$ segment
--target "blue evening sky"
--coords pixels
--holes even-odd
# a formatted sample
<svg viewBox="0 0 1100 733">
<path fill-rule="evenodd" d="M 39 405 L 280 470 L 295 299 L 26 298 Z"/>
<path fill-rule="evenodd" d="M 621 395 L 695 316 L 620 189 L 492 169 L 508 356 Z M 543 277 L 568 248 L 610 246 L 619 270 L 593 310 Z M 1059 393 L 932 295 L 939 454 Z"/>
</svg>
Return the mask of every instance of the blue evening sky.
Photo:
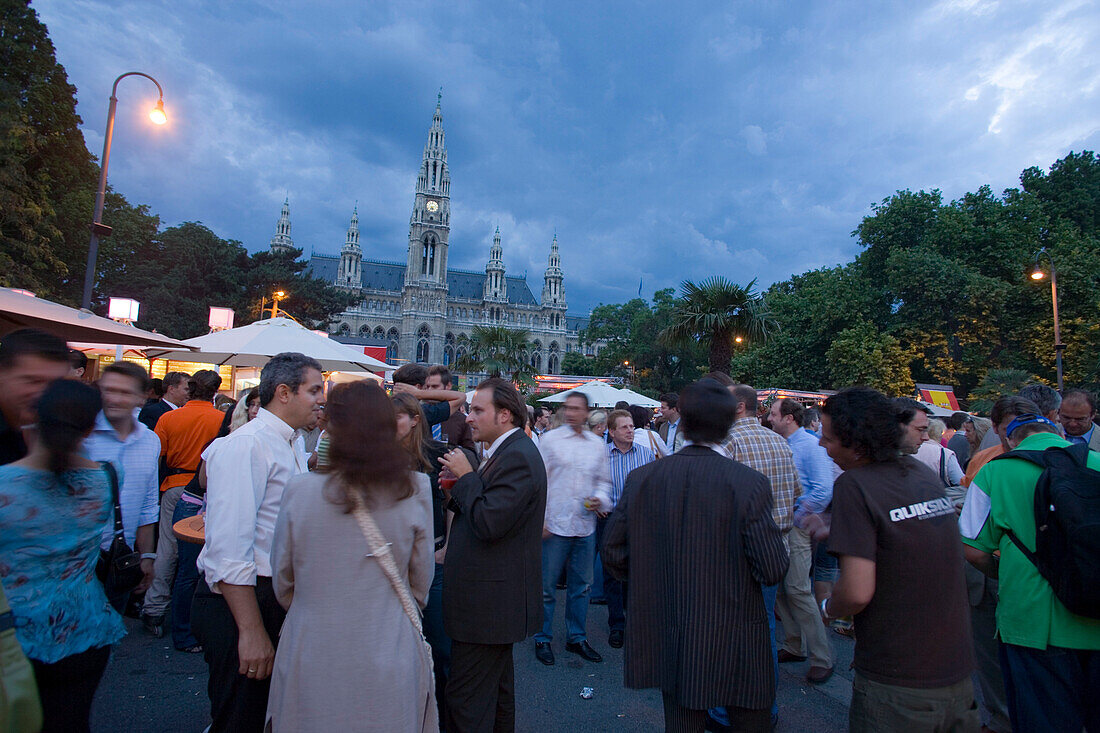
<svg viewBox="0 0 1100 733">
<path fill-rule="evenodd" d="M 450 266 L 484 271 L 494 227 L 500 225 L 508 273 L 527 276 L 537 296 L 552 236 L 558 234 L 572 313 L 643 294 L 717 273 L 742 283 L 756 277 L 762 286 L 810 269 L 849 261 L 859 248 L 850 234 L 874 203 L 901 189 L 941 189 L 949 200 L 988 182 L 996 192 L 1015 184 L 1022 168 L 1048 165 L 1071 150 L 1097 149 L 1100 135 L 1100 6 L 1087 0 L 945 0 L 941 2 L 374 2 L 187 2 L 40 0 L 34 3 L 77 90 L 87 146 L 99 155 L 111 82 L 122 71 L 143 70 L 162 82 L 170 124 L 156 129 L 144 116 L 156 97 L 152 85 L 140 79 L 123 80 L 108 180 L 133 203 L 147 203 L 167 226 L 194 219 L 253 251 L 268 246 L 285 193 L 289 192 L 294 241 L 308 252 L 339 254 L 353 205 L 358 201 L 364 257 L 404 261 L 416 173 L 440 85 L 453 192 Z"/>
</svg>

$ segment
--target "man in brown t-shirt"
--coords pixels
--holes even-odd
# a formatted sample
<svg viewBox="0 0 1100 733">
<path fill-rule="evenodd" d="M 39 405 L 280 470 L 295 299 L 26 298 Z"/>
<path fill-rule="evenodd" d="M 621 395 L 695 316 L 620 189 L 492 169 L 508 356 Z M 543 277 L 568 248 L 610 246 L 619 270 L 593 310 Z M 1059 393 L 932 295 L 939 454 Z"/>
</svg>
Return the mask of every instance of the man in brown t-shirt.
<svg viewBox="0 0 1100 733">
<path fill-rule="evenodd" d="M 829 551 L 840 558 L 840 576 L 831 596 L 821 604 L 826 619 L 854 615 L 856 639 L 850 731 L 915 730 L 978 731 L 980 722 L 970 677 L 973 661 L 961 547 L 955 513 L 935 472 L 912 457 L 900 453 L 901 426 L 892 401 L 874 390 L 858 387 L 842 391 L 824 402 L 822 444 L 844 473 L 834 483 Z"/>
</svg>

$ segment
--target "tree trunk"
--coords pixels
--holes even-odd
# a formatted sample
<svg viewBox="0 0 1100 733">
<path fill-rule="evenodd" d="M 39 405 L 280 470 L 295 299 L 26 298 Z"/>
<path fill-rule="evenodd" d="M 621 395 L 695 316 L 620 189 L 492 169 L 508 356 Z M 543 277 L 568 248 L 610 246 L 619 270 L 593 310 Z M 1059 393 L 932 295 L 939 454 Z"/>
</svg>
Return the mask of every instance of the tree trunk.
<svg viewBox="0 0 1100 733">
<path fill-rule="evenodd" d="M 719 371 L 728 375 L 730 372 L 730 367 L 732 356 L 732 334 L 728 332 L 717 332 L 711 336 L 709 359 L 709 367 L 710 371 Z"/>
</svg>

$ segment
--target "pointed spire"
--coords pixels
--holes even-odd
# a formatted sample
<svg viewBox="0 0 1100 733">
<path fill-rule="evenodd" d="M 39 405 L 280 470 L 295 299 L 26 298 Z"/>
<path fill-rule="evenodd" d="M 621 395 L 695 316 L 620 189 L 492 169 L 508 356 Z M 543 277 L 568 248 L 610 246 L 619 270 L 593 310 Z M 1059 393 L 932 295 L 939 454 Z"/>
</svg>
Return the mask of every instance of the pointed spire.
<svg viewBox="0 0 1100 733">
<path fill-rule="evenodd" d="M 359 242 L 359 220 L 357 212 L 357 203 L 353 210 L 347 234 L 345 246 L 354 245 L 357 247 Z"/>
<path fill-rule="evenodd" d="M 270 249 L 274 252 L 284 252 L 294 248 L 293 241 L 291 237 L 291 224 L 289 216 L 289 196 L 288 192 L 281 208 L 281 213 L 276 228 L 276 232 L 270 242 Z"/>
</svg>

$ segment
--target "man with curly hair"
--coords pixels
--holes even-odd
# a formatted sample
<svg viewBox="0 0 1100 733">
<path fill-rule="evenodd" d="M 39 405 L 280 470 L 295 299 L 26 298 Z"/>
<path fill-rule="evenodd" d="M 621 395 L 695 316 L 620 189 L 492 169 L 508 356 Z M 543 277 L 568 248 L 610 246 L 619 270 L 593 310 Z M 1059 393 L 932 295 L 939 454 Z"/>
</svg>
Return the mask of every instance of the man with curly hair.
<svg viewBox="0 0 1100 733">
<path fill-rule="evenodd" d="M 980 723 L 970 676 L 974 666 L 961 547 L 955 512 L 936 473 L 902 449 L 903 417 L 887 397 L 867 387 L 854 387 L 830 397 L 823 406 L 821 443 L 844 473 L 834 483 L 829 551 L 840 559 L 840 575 L 831 596 L 820 604 L 825 619 L 854 615 L 856 638 L 852 703 L 849 712 L 850 731 L 915 730 L 978 730 Z"/>
</svg>

